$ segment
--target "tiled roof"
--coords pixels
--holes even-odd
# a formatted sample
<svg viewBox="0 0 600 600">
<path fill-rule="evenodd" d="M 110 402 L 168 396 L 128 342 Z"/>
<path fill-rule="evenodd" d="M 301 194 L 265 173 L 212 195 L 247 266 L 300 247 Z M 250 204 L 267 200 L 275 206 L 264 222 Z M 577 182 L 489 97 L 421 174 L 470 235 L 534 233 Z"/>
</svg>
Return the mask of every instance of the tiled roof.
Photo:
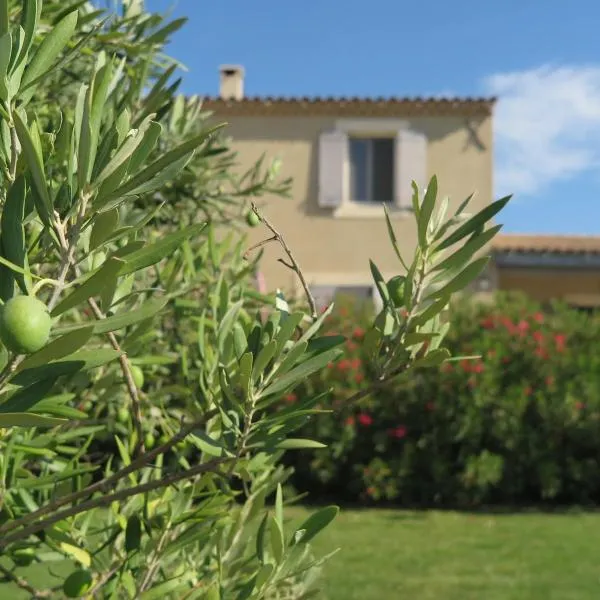
<svg viewBox="0 0 600 600">
<path fill-rule="evenodd" d="M 358 116 L 381 117 L 416 116 L 444 116 L 448 115 L 469 116 L 486 116 L 491 114 L 496 98 L 476 98 L 398 97 L 385 98 L 333 97 L 247 97 L 240 100 L 227 100 L 217 97 L 206 97 L 203 102 L 204 109 L 218 112 L 220 116 L 228 115 L 237 116 Z"/>
<path fill-rule="evenodd" d="M 531 235 L 505 234 L 496 236 L 492 244 L 493 250 L 499 253 L 531 253 L 578 254 L 600 254 L 600 236 L 554 235 Z"/>
</svg>

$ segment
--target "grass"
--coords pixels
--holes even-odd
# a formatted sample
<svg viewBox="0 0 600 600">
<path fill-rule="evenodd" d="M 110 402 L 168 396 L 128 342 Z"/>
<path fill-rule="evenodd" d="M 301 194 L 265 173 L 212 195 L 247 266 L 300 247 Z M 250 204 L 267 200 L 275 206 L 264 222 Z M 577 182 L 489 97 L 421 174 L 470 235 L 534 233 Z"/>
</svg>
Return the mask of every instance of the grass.
<svg viewBox="0 0 600 600">
<path fill-rule="evenodd" d="M 597 600 L 600 596 L 600 513 L 573 512 L 560 514 L 539 513 L 475 514 L 448 512 L 421 512 L 382 510 L 343 510 L 332 525 L 314 540 L 316 549 L 320 556 L 340 546 L 340 551 L 325 564 L 323 586 L 326 600 Z M 52 571 L 59 579 L 51 578 L 34 566 L 20 572 L 39 586 L 55 584 L 72 568 L 67 563 L 53 566 Z M 0 598 L 23 599 L 30 597 L 11 586 L 0 586 Z M 295 508 L 287 510 L 287 517 L 296 524 L 310 514 L 304 509 Z"/>
<path fill-rule="evenodd" d="M 345 510 L 315 541 L 316 550 L 322 555 L 338 547 L 342 548 L 324 567 L 324 587 L 327 600 L 597 600 L 600 596 L 600 513 L 561 513 L 473 514 L 449 512 L 418 512 L 383 510 Z M 303 509 L 292 509 L 287 514 L 294 522 L 307 516 Z"/>
</svg>

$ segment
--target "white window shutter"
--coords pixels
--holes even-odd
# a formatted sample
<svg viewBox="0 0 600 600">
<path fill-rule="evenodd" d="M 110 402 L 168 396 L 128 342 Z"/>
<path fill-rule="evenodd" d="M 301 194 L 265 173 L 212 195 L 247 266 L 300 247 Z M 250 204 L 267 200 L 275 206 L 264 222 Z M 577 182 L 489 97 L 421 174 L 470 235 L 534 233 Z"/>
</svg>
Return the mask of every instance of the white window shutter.
<svg viewBox="0 0 600 600">
<path fill-rule="evenodd" d="M 428 141 L 426 136 L 420 132 L 407 129 L 403 129 L 397 132 L 395 148 L 395 203 L 400 208 L 412 208 L 412 180 L 416 181 L 421 191 L 428 183 L 427 174 L 427 159 Z"/>
<path fill-rule="evenodd" d="M 322 132 L 319 139 L 318 182 L 318 203 L 320 207 L 329 208 L 335 208 L 340 206 L 347 195 L 348 181 L 347 169 L 348 159 L 348 142 L 347 135 L 340 131 Z"/>
</svg>

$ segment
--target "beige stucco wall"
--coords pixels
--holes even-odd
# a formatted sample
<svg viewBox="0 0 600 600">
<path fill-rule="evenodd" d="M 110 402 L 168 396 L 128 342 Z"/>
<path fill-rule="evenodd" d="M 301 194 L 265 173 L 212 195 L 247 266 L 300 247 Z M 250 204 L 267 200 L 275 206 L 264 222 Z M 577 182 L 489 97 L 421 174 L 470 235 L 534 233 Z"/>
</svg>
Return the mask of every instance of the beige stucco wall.
<svg viewBox="0 0 600 600">
<path fill-rule="evenodd" d="M 505 291 L 520 291 L 524 292 L 536 300 L 544 302 L 554 299 L 560 299 L 577 306 L 600 306 L 600 276 L 597 270 L 577 269 L 544 269 L 522 268 L 498 268 L 498 289 Z"/>
<path fill-rule="evenodd" d="M 382 212 L 379 217 L 332 217 L 332 211 L 317 207 L 317 162 L 319 132 L 332 128 L 335 122 L 334 118 L 305 116 L 295 117 L 233 116 L 225 115 L 233 141 L 232 146 L 239 154 L 240 166 L 244 171 L 265 152 L 268 158 L 279 157 L 283 162 L 281 176 L 293 178 L 292 198 L 264 198 L 260 200 L 265 214 L 283 234 L 310 282 L 325 285 L 362 285 L 371 283 L 368 261 L 372 257 L 386 277 L 401 272 L 397 259 L 390 245 Z M 429 175 L 437 174 L 441 195 L 450 195 L 452 209 L 474 191 L 478 192 L 471 206 L 473 211 L 490 202 L 492 190 L 492 134 L 491 117 L 483 117 L 477 127 L 479 144 L 475 144 L 462 116 L 405 119 L 409 124 L 426 133 L 429 141 L 427 162 Z M 277 262 L 277 257 L 282 256 L 280 249 L 271 244 L 266 250 L 262 265 L 268 287 L 288 289 L 296 280 L 286 267 Z M 404 213 L 393 217 L 401 250 L 409 257 L 416 241 L 413 215 Z M 267 237 L 267 231 L 259 227 L 251 233 L 251 243 Z"/>
</svg>

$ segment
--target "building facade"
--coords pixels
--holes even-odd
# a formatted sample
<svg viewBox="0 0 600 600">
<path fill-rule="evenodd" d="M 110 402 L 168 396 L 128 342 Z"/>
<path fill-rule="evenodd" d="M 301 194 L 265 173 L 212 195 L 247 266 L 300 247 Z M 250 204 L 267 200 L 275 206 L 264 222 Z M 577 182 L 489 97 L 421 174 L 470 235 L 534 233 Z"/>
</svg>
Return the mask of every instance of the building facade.
<svg viewBox="0 0 600 600">
<path fill-rule="evenodd" d="M 411 206 L 411 180 L 424 187 L 432 175 L 437 174 L 440 196 L 450 197 L 450 211 L 473 192 L 472 213 L 493 201 L 493 98 L 289 98 L 245 97 L 243 67 L 236 66 L 221 67 L 219 97 L 205 99 L 204 106 L 219 121 L 226 121 L 243 172 L 264 154 L 282 160 L 282 176 L 293 178 L 292 198 L 266 197 L 261 208 L 287 239 L 318 301 L 326 304 L 338 290 L 368 297 L 374 294 L 368 259 L 373 259 L 386 279 L 402 271 L 388 238 L 382 204 L 387 204 L 403 255 L 409 260 L 416 243 L 416 231 Z M 600 306 L 600 238 L 499 235 L 493 243 L 491 266 L 475 285 L 475 290 L 485 293 L 498 289 L 524 291 L 541 301 L 559 297 L 578 307 Z M 266 245 L 262 268 L 267 288 L 299 292 L 296 275 L 278 261 L 282 250 L 274 244 Z M 250 232 L 252 245 L 269 235 L 260 226 Z"/>
<path fill-rule="evenodd" d="M 246 169 L 263 154 L 282 160 L 282 176 L 294 179 L 291 199 L 265 198 L 263 211 L 285 236 L 316 296 L 325 301 L 337 290 L 346 290 L 362 295 L 370 295 L 373 288 L 368 259 L 373 258 L 386 278 L 401 273 L 401 268 L 388 239 L 382 204 L 387 204 L 401 248 L 408 260 L 417 241 L 411 207 L 411 180 L 424 187 L 433 173 L 437 175 L 441 194 L 451 198 L 450 211 L 474 191 L 473 210 L 480 209 L 492 199 L 492 114 L 494 99 L 480 98 L 453 99 L 268 98 L 248 98 L 243 95 L 243 68 L 225 66 L 221 71 L 221 97 L 205 99 L 204 109 L 214 112 L 215 119 L 226 122 L 241 164 Z M 265 251 L 262 267 L 268 288 L 299 289 L 294 275 L 276 259 L 282 255 L 279 248 L 269 244 Z M 264 230 L 251 231 L 251 244 L 266 236 Z"/>
</svg>

